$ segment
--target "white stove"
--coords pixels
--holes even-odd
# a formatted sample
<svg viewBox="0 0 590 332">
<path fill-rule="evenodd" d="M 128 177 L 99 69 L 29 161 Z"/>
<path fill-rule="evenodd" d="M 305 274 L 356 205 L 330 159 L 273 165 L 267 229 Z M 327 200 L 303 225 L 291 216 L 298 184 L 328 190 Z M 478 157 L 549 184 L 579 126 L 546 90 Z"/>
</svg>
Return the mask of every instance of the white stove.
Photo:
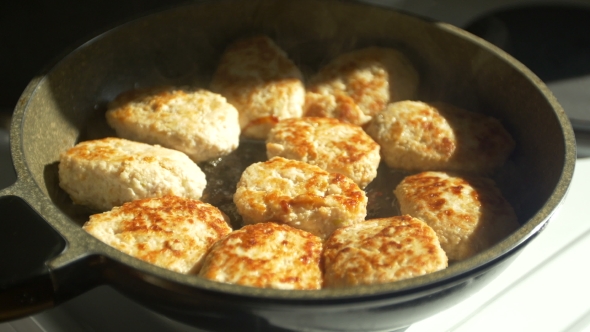
<svg viewBox="0 0 590 332">
<path fill-rule="evenodd" d="M 590 132 L 590 29 L 570 32 L 588 39 L 587 45 L 583 45 L 567 61 L 568 65 L 581 59 L 579 71 L 560 76 L 552 76 L 546 82 L 573 121 L 578 143 L 578 159 L 571 187 L 563 205 L 540 235 L 531 242 L 505 271 L 476 294 L 436 315 L 410 326 L 406 332 L 473 331 L 590 331 L 590 271 L 587 257 L 590 252 L 590 215 L 586 211 L 590 194 L 590 157 Z M 26 318 L 0 324 L 0 332 L 125 331 L 201 331 L 155 313 L 119 294 L 109 286 L 101 286 L 57 307 Z M 371 3 L 393 5 L 402 9 L 466 28 L 474 26 L 474 22 L 488 14 L 535 5 L 574 6 L 581 11 L 588 9 L 588 22 L 590 22 L 590 1 L 577 0 L 556 2 L 535 0 L 501 0 L 479 1 L 449 0 L 444 1 L 428 0 L 399 1 L 371 0 Z M 10 163 L 7 128 L 3 126 L 0 130 L 0 187 L 9 186 L 14 180 L 14 172 Z M 507 23 L 493 15 L 485 20 L 489 39 L 500 45 L 505 42 L 519 43 Z M 545 73 L 536 72 L 543 79 Z"/>
</svg>

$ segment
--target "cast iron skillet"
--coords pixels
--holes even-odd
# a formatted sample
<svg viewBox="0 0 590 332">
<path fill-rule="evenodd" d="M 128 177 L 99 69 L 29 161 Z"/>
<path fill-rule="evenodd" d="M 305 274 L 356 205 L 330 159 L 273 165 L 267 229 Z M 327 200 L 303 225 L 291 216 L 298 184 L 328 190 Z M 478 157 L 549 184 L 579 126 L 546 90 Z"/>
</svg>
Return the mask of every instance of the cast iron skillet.
<svg viewBox="0 0 590 332">
<path fill-rule="evenodd" d="M 46 72 L 33 79 L 24 92 L 15 110 L 11 132 L 12 155 L 18 178 L 14 185 L 0 192 L 2 234 L 11 234 L 3 246 L 12 250 L 3 258 L 0 319 L 8 320 L 56 305 L 100 284 L 108 284 L 146 306 L 176 319 L 204 328 L 219 330 L 328 330 L 375 331 L 399 329 L 431 315 L 477 291 L 505 267 L 519 251 L 542 230 L 564 197 L 571 179 L 575 162 L 575 143 L 570 125 L 562 109 L 542 82 L 525 67 L 494 46 L 459 29 L 443 23 L 431 22 L 386 8 L 346 1 L 233 1 L 196 2 L 139 19 L 102 34 L 78 48 Z M 517 213 L 522 226 L 513 234 L 490 249 L 437 273 L 398 282 L 371 286 L 313 291 L 288 291 L 254 288 L 218 283 L 161 269 L 121 253 L 86 234 L 80 227 L 91 212 L 73 204 L 57 184 L 58 155 L 79 141 L 112 134 L 104 122 L 105 105 L 119 93 L 132 88 L 163 84 L 196 84 L 205 87 L 224 47 L 236 38 L 260 33 L 270 35 L 308 75 L 340 52 L 371 45 L 397 47 L 407 54 L 420 71 L 422 79 L 421 99 L 446 101 L 468 109 L 497 117 L 515 138 L 517 146 L 507 165 L 493 176 Z M 389 194 L 401 175 L 384 168 L 387 175 L 370 189 Z M 241 166 L 238 152 L 224 170 L 210 166 L 209 176 L 223 178 Z M 391 206 L 390 196 L 385 195 L 375 206 Z M 246 150 L 257 144 L 243 143 Z"/>
</svg>

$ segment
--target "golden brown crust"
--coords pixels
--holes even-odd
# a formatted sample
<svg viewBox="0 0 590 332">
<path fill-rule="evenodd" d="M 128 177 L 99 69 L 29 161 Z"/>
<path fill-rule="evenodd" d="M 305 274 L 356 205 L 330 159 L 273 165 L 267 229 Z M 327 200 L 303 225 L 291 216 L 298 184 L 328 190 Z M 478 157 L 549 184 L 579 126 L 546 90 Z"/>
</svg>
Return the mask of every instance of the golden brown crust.
<svg viewBox="0 0 590 332">
<path fill-rule="evenodd" d="M 211 81 L 211 89 L 225 96 L 230 103 L 236 107 L 240 114 L 240 124 L 243 136 L 251 138 L 265 139 L 269 130 L 281 119 L 301 116 L 304 99 L 305 89 L 302 82 L 302 74 L 285 52 L 278 47 L 271 39 L 265 36 L 257 36 L 238 40 L 228 46 L 223 55 Z"/>
<path fill-rule="evenodd" d="M 379 150 L 379 145 L 369 136 L 360 127 L 331 118 L 304 117 L 304 118 L 285 119 L 278 123 L 269 134 L 266 145 L 268 158 L 279 156 L 290 159 L 303 161 L 320 167 L 329 172 L 342 174 L 353 179 L 362 189 L 375 178 L 380 159 Z"/>
<path fill-rule="evenodd" d="M 327 172 L 316 166 L 299 161 L 290 160 L 280 157 L 274 157 L 268 161 L 251 165 L 244 172 L 238 184 L 234 199 L 237 208 L 246 224 L 265 222 L 270 220 L 287 224 L 294 227 L 308 231 L 322 238 L 329 236 L 336 228 L 356 223 L 365 219 L 367 198 L 364 192 L 350 179 L 340 174 Z"/>
<path fill-rule="evenodd" d="M 462 170 L 479 173 L 489 173 L 503 165 L 515 147 L 515 142 L 511 136 L 497 119 L 480 113 L 472 112 L 462 109 L 446 103 L 437 102 L 432 104 L 451 124 L 457 138 L 457 147 L 456 152 L 452 157 L 452 166 L 448 169 L 455 170 Z"/>
<path fill-rule="evenodd" d="M 363 125 L 370 121 L 371 117 L 366 115 L 360 108 L 352 98 L 344 93 L 336 91 L 330 94 L 324 93 L 318 93 L 307 90 L 305 97 L 305 103 L 303 107 L 304 117 L 319 117 L 334 118 L 338 120 L 356 125 Z"/>
<path fill-rule="evenodd" d="M 135 141 L 159 145 L 184 152 L 195 162 L 205 161 L 226 155 L 236 149 L 239 143 L 240 129 L 238 118 L 238 111 L 221 95 L 202 89 L 186 87 L 163 86 L 127 91 L 122 93 L 110 104 L 106 114 L 107 123 L 116 131 L 118 136 Z"/>
<path fill-rule="evenodd" d="M 319 264 L 322 248 L 322 243 L 319 238 L 307 232 L 284 225 L 269 222 L 245 226 L 239 230 L 235 231 L 215 244 L 207 255 L 199 275 L 209 279 L 224 282 L 263 288 L 296 289 L 320 289 L 322 282 L 322 276 Z"/>
<path fill-rule="evenodd" d="M 484 174 L 488 174 L 504 164 L 515 146 L 515 142 L 499 121 L 491 117 L 478 113 L 472 112 L 444 103 L 427 103 L 408 100 L 391 104 L 384 110 L 375 116 L 373 120 L 367 127 L 367 132 L 381 147 L 381 152 L 383 159 L 389 167 L 407 170 L 425 171 L 430 170 L 463 171 Z"/>
<path fill-rule="evenodd" d="M 59 166 L 59 184 L 70 196 L 75 203 L 87 206 L 98 211 L 105 211 L 133 200 L 150 197 L 158 197 L 169 194 L 196 199 L 200 198 L 206 185 L 206 177 L 199 167 L 182 152 L 157 146 L 111 137 L 102 139 L 81 142 L 61 154 Z"/>
<path fill-rule="evenodd" d="M 211 245 L 224 236 L 229 234 L 231 230 L 223 213 L 215 207 L 200 201 L 168 195 L 163 197 L 137 200 L 125 204 L 110 211 L 99 214 L 92 215 L 89 220 L 83 227 L 86 231 L 107 244 L 132 256 L 164 268 L 183 273 L 198 271 L 199 265 L 203 256 Z"/>
<path fill-rule="evenodd" d="M 334 117 L 343 121 L 359 125 L 363 125 L 371 120 L 374 115 L 384 109 L 389 102 L 414 98 L 419 84 L 419 77 L 412 65 L 402 53 L 394 49 L 375 47 L 369 47 L 340 55 L 320 70 L 310 81 L 307 87 L 306 102 L 304 108 L 304 116 Z"/>
<path fill-rule="evenodd" d="M 322 257 L 325 287 L 340 287 L 382 283 L 395 281 L 422 275 L 446 268 L 447 264 L 447 257 L 441 248 L 435 232 L 421 220 L 406 215 L 388 218 L 373 219 L 354 225 L 338 229 L 326 240 Z"/>
<path fill-rule="evenodd" d="M 119 139 L 115 138 L 105 138 L 95 141 L 100 144 L 90 144 L 91 141 L 82 142 L 67 150 L 62 154 L 65 156 L 82 160 L 95 161 L 108 160 L 112 160 L 113 158 L 125 160 L 132 160 L 135 158 L 131 155 L 123 157 L 117 148 L 110 143 Z M 146 158 L 150 159 L 145 161 L 151 161 L 151 158 L 146 156 Z"/>
<path fill-rule="evenodd" d="M 511 206 L 504 198 L 492 180 L 481 177 L 461 177 L 441 172 L 423 172 L 405 178 L 397 187 L 394 192 L 398 200 L 401 212 L 421 219 L 434 229 L 438 236 L 442 246 L 450 260 L 455 261 L 465 259 L 488 248 L 501 240 L 519 227 L 516 216 Z"/>
</svg>

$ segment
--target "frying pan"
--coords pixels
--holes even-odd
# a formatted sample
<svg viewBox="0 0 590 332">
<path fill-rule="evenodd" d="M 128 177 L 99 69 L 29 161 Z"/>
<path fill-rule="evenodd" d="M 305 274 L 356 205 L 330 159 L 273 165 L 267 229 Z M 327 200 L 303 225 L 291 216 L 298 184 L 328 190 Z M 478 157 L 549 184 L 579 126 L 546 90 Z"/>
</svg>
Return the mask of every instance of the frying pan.
<svg viewBox="0 0 590 332">
<path fill-rule="evenodd" d="M 384 7 L 349 1 L 317 1 L 226 0 L 193 2 L 141 18 L 113 29 L 85 43 L 32 80 L 16 105 L 11 130 L 12 156 L 18 179 L 14 185 L 0 192 L 2 262 L 0 288 L 0 320 L 9 320 L 57 305 L 98 285 L 107 284 L 145 306 L 175 319 L 211 330 L 320 330 L 377 331 L 402 329 L 473 294 L 503 270 L 513 259 L 546 225 L 564 198 L 572 177 L 575 160 L 575 146 L 573 132 L 565 114 L 545 85 L 527 68 L 493 45 L 448 24 L 433 22 Z M 113 135 L 104 120 L 105 105 L 121 92 L 134 88 L 165 84 L 206 86 L 225 46 L 234 39 L 261 33 L 271 36 L 308 75 L 340 53 L 366 46 L 388 46 L 400 49 L 409 57 L 422 76 L 419 99 L 444 101 L 498 118 L 517 141 L 516 149 L 504 167 L 492 176 L 517 213 L 521 227 L 495 246 L 439 272 L 402 281 L 377 285 L 307 291 L 260 289 L 214 282 L 165 270 L 126 255 L 106 245 L 84 232 L 81 226 L 91 212 L 73 204 L 57 183 L 58 154 L 82 140 Z M 392 207 L 390 194 L 401 175 L 382 166 L 379 172 L 387 175 L 368 188 L 386 194 L 375 203 L 375 214 L 384 213 L 380 206 Z M 224 171 L 211 167 L 208 176 L 223 177 L 248 163 L 247 158 L 264 147 L 259 143 L 243 141 L 245 152 L 237 152 Z M 210 192 L 209 200 L 218 197 Z"/>
</svg>

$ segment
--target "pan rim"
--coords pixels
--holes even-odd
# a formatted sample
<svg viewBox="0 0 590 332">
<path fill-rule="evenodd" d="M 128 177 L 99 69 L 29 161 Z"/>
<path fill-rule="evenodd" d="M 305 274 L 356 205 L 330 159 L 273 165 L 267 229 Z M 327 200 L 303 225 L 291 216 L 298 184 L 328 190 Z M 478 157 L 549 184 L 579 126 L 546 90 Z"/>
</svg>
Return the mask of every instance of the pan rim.
<svg viewBox="0 0 590 332">
<path fill-rule="evenodd" d="M 515 232 L 505 239 L 491 248 L 468 259 L 451 265 L 447 269 L 430 274 L 409 279 L 383 284 L 351 287 L 343 289 L 327 289 L 304 291 L 265 289 L 236 285 L 223 284 L 188 275 L 183 275 L 157 267 L 117 251 L 82 231 L 74 233 L 81 234 L 88 245 L 86 255 L 102 255 L 165 281 L 176 283 L 182 286 L 195 287 L 205 291 L 210 291 L 254 299 L 295 300 L 305 301 L 314 300 L 365 300 L 369 297 L 402 296 L 415 292 L 425 291 L 449 285 L 454 281 L 466 279 L 500 259 L 521 249 L 526 242 L 544 228 L 565 197 L 574 172 L 576 156 L 575 139 L 571 125 L 565 113 L 549 89 L 538 77 L 522 64 L 500 49 L 484 40 L 454 26 L 444 23 L 435 23 L 440 29 L 453 34 L 495 54 L 514 67 L 530 81 L 548 101 L 554 110 L 564 137 L 564 149 L 565 153 L 564 166 L 554 190 L 540 209 Z M 48 207 L 52 213 L 64 213 L 58 210 L 35 181 L 25 160 L 22 125 L 26 115 L 28 103 L 46 74 L 42 74 L 31 81 L 21 96 L 14 112 L 10 136 L 12 157 L 17 173 L 17 182 L 22 184 L 19 190 L 10 189 L 1 193 L 15 194 L 34 206 L 37 211 L 46 211 Z M 55 223 L 70 220 L 64 214 L 57 220 L 43 216 L 50 225 L 63 232 L 63 227 L 57 227 Z M 66 262 L 57 262 L 47 264 L 56 269 Z M 345 2 L 359 2 L 349 0 Z M 71 242 L 66 236 L 66 241 Z"/>
</svg>

